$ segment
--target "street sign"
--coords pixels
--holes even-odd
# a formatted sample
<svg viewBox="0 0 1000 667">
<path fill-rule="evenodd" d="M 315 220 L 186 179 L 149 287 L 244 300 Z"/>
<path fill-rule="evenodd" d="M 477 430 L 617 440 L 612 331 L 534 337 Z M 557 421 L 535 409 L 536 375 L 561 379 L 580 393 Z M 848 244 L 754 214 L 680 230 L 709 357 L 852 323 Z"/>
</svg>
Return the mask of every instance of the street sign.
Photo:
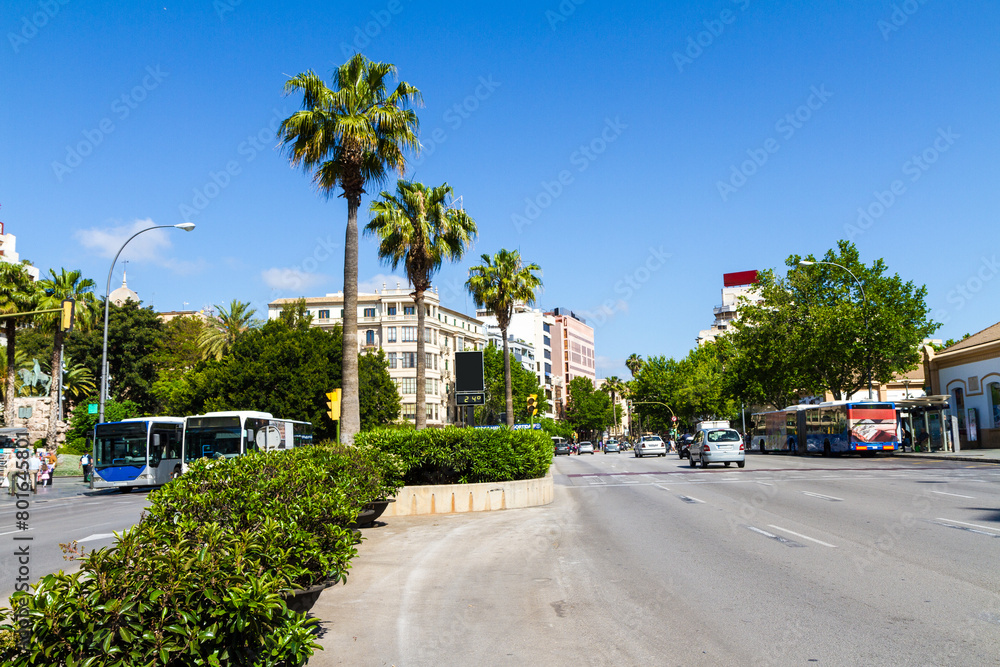
<svg viewBox="0 0 1000 667">
<path fill-rule="evenodd" d="M 539 423 L 534 423 L 532 424 L 515 424 L 513 427 L 514 430 L 541 430 L 543 426 Z M 491 425 L 489 426 L 474 426 L 475 429 L 481 429 L 494 430 L 504 428 L 500 425 Z"/>
<path fill-rule="evenodd" d="M 677 418 L 676 416 L 672 416 L 672 422 L 677 422 Z"/>
<path fill-rule="evenodd" d="M 88 406 L 88 414 L 98 414 L 98 407 L 99 407 L 97 403 L 89 403 Z"/>
<path fill-rule="evenodd" d="M 458 406 L 485 406 L 485 392 L 478 392 L 476 393 L 472 393 L 458 394 L 456 398 Z"/>
<path fill-rule="evenodd" d="M 483 392 L 485 388 L 484 379 L 483 352 L 479 351 L 455 352 L 455 389 L 458 394 Z"/>
</svg>

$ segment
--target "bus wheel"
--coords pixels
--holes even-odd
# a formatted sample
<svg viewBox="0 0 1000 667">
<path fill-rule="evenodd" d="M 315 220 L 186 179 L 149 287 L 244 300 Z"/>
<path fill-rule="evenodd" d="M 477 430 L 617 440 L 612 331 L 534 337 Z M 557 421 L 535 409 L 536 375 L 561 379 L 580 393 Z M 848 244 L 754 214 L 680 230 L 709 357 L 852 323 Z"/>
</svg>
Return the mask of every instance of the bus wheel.
<svg viewBox="0 0 1000 667">
<path fill-rule="evenodd" d="M 831 447 L 829 442 L 828 441 L 824 443 L 823 456 L 827 456 L 826 457 L 830 456 L 831 452 Z"/>
<path fill-rule="evenodd" d="M 134 489 L 135 487 L 128 486 L 118 487 L 118 492 L 125 494 L 131 493 Z"/>
</svg>

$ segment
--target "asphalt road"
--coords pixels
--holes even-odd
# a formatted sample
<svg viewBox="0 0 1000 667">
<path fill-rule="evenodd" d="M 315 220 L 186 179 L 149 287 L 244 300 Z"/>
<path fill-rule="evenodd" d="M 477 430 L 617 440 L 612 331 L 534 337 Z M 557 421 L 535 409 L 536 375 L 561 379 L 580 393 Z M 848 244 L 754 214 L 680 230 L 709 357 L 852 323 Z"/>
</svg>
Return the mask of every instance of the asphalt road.
<svg viewBox="0 0 1000 667">
<path fill-rule="evenodd" d="M 79 478 L 55 478 L 52 487 L 40 487 L 37 494 L 29 495 L 27 510 L 18 510 L 15 498 L 9 497 L 7 488 L 0 489 L 0 558 L 0 606 L 8 606 L 8 598 L 15 590 L 17 573 L 20 566 L 16 552 L 26 544 L 29 550 L 30 581 L 34 583 L 43 576 L 60 570 L 71 571 L 78 569 L 77 564 L 64 559 L 64 553 L 59 545 L 76 540 L 80 546 L 88 550 L 113 544 L 113 532 L 121 531 L 137 523 L 147 502 L 147 491 L 139 490 L 127 495 L 112 491 L 90 491 Z M 18 528 L 18 515 L 19 511 L 28 511 L 27 530 Z"/>
<path fill-rule="evenodd" d="M 309 665 L 1000 665 L 1000 465 L 900 459 L 815 458 L 751 455 L 746 468 L 691 469 L 675 457 L 636 460 L 626 453 L 557 459 L 555 464 L 556 500 L 546 507 L 471 515 L 395 518 L 367 531 L 347 584 L 325 591 L 312 612 L 323 621 L 320 651 Z"/>
</svg>

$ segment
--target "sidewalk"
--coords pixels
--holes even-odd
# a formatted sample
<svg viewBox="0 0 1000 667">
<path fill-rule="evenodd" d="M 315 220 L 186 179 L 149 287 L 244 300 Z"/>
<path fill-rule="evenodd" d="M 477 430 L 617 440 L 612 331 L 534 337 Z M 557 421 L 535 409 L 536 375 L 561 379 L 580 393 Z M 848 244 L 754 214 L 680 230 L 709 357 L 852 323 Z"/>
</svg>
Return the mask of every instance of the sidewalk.
<svg viewBox="0 0 1000 667">
<path fill-rule="evenodd" d="M 32 497 L 34 502 L 40 502 L 79 496 L 102 494 L 107 494 L 109 490 L 91 490 L 88 484 L 84 484 L 82 476 L 62 477 L 54 477 L 52 486 L 38 486 L 37 491 Z M 14 496 L 9 495 L 8 489 L 5 485 L 0 491 L 0 503 L 17 500 Z M 110 492 L 114 492 L 113 488 Z"/>
<path fill-rule="evenodd" d="M 941 451 L 929 453 L 923 452 L 907 452 L 897 451 L 894 456 L 898 457 L 915 458 L 933 460 L 955 461 L 989 463 L 1000 464 L 1000 449 L 970 449 L 957 452 L 941 452 Z"/>
</svg>

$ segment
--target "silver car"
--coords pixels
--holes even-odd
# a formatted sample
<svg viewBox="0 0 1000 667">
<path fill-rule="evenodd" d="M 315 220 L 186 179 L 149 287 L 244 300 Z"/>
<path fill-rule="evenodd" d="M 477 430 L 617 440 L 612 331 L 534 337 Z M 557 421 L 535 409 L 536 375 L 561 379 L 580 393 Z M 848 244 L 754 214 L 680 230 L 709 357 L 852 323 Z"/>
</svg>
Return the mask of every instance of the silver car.
<svg viewBox="0 0 1000 667">
<path fill-rule="evenodd" d="M 640 458 L 650 455 L 661 456 L 666 456 L 667 448 L 665 442 L 658 436 L 644 436 L 635 444 L 634 456 Z"/>
<path fill-rule="evenodd" d="M 579 442 L 578 455 L 587 454 L 593 455 L 595 453 L 594 446 L 590 441 L 584 441 L 580 443 Z"/>
<path fill-rule="evenodd" d="M 716 428 L 712 429 L 699 430 L 695 435 L 688 452 L 690 467 L 695 467 L 699 462 L 703 469 L 710 463 L 723 463 L 728 467 L 732 462 L 736 462 L 739 468 L 743 468 L 745 464 L 745 448 L 742 438 L 736 430 L 727 428 Z"/>
</svg>

